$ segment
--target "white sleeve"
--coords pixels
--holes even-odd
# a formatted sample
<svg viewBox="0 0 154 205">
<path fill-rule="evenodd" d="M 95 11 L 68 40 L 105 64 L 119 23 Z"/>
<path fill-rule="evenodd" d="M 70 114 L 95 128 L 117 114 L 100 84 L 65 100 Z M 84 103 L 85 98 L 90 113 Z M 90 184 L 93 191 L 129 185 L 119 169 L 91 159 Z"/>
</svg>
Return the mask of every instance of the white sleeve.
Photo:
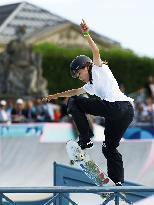
<svg viewBox="0 0 154 205">
<path fill-rule="evenodd" d="M 94 95 L 95 94 L 93 89 L 92 85 L 87 83 L 88 84 L 86 84 L 82 87 L 85 91 L 91 95 Z"/>
</svg>

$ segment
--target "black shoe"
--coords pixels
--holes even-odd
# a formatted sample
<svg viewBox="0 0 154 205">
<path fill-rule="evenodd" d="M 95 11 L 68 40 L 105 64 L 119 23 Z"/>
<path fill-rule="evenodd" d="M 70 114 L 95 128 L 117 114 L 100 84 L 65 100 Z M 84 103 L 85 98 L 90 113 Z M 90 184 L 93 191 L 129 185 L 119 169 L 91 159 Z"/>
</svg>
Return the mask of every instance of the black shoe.
<svg viewBox="0 0 154 205">
<path fill-rule="evenodd" d="M 80 140 L 77 142 L 79 146 L 80 146 L 82 150 L 88 148 L 92 148 L 93 147 L 93 143 L 92 140 L 86 141 L 88 142 L 80 141 Z"/>
<path fill-rule="evenodd" d="M 122 183 L 120 182 L 115 183 L 116 186 L 122 186 Z"/>
</svg>

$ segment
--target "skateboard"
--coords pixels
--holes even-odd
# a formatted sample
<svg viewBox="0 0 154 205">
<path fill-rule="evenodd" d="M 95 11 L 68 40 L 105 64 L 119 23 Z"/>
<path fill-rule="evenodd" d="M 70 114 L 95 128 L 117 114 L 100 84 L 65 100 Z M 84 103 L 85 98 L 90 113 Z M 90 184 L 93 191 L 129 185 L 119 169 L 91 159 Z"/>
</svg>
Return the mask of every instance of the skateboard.
<svg viewBox="0 0 154 205">
<path fill-rule="evenodd" d="M 94 184 L 98 186 L 115 186 L 115 184 L 100 167 L 96 164 L 94 160 L 91 160 L 86 150 L 82 150 L 78 143 L 73 140 L 71 140 L 66 143 L 66 150 L 68 154 L 68 156 L 72 163 L 73 164 L 77 167 L 81 169 Z M 114 195 L 113 193 L 100 193 L 101 198 L 105 199 L 104 203 L 106 204 L 106 202 L 113 200 L 115 196 Z M 123 193 L 119 193 L 120 199 L 120 200 L 124 201 L 129 204 L 132 204 L 132 202 L 127 199 L 126 200 L 126 195 Z"/>
<path fill-rule="evenodd" d="M 89 155 L 87 154 L 86 150 L 82 150 L 78 144 L 78 143 L 72 140 L 71 140 L 66 143 L 66 150 L 68 154 L 68 156 L 72 163 L 82 170 L 95 184 L 95 185 L 100 186 L 115 186 L 115 184 L 104 172 L 94 161 L 90 159 Z"/>
</svg>

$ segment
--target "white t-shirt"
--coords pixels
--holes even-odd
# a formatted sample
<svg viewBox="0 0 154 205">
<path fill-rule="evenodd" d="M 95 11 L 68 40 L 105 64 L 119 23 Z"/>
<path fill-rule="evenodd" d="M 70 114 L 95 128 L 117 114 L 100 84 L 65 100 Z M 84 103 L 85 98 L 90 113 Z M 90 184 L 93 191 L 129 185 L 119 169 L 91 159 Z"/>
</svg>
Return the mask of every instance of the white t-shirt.
<svg viewBox="0 0 154 205">
<path fill-rule="evenodd" d="M 110 101 L 108 102 L 123 101 L 128 101 L 133 102 L 133 99 L 123 94 L 120 89 L 117 82 L 108 66 L 108 65 L 103 64 L 102 67 L 99 67 L 95 65 L 93 65 L 92 70 L 92 74 L 93 84 L 89 84 L 91 83 L 89 82 L 83 86 L 83 89 L 88 93 L 91 95 L 95 95 L 99 97 L 103 100 Z"/>
<path fill-rule="evenodd" d="M 8 121 L 8 116 L 6 111 L 2 109 L 1 111 L 0 109 L 0 121 L 3 122 Z"/>
</svg>

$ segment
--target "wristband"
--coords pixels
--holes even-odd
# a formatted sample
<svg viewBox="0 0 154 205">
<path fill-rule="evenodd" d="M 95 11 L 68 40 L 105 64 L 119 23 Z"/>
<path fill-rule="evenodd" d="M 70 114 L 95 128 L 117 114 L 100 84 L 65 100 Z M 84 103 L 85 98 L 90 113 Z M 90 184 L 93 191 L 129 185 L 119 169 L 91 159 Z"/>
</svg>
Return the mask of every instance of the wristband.
<svg viewBox="0 0 154 205">
<path fill-rule="evenodd" d="M 88 32 L 83 32 L 83 36 L 86 37 L 90 36 L 90 33 Z"/>
</svg>

